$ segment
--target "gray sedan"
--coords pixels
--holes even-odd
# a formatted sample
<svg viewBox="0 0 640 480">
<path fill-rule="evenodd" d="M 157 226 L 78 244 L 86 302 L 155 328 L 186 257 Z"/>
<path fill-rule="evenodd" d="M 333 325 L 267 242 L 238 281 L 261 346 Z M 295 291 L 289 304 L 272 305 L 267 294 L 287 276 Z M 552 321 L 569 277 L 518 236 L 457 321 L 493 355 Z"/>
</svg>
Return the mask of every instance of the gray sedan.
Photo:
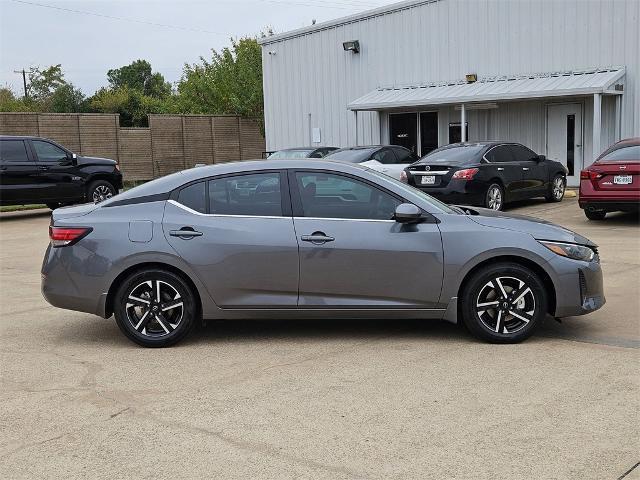
<svg viewBox="0 0 640 480">
<path fill-rule="evenodd" d="M 548 314 L 559 317 L 587 314 L 605 304 L 597 246 L 579 234 L 540 220 L 477 208 L 448 206 L 414 188 L 362 166 L 331 161 L 275 160 L 205 166 L 170 175 L 127 191 L 97 205 L 92 204 L 56 209 L 51 216 L 50 241 L 42 267 L 42 293 L 53 306 L 109 317 L 113 314 L 122 332 L 137 344 L 152 347 L 172 345 L 184 337 L 200 319 L 311 317 L 439 319 L 462 323 L 478 338 L 497 343 L 519 342 L 530 336 Z"/>
</svg>

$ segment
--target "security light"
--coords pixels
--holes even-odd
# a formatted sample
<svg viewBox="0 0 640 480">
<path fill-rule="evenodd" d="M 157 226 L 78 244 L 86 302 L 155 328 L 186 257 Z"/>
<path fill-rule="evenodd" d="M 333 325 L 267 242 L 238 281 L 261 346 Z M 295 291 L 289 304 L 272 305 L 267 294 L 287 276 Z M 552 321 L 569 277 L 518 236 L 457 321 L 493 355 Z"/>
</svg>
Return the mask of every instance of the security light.
<svg viewBox="0 0 640 480">
<path fill-rule="evenodd" d="M 477 81 L 477 74 L 473 73 L 474 74 L 466 74 L 466 79 L 467 83 L 473 83 Z"/>
<path fill-rule="evenodd" d="M 351 51 L 354 53 L 359 53 L 360 49 L 359 42 L 358 40 L 350 40 L 352 41 L 347 41 L 343 42 L 343 49 L 346 51 Z"/>
</svg>

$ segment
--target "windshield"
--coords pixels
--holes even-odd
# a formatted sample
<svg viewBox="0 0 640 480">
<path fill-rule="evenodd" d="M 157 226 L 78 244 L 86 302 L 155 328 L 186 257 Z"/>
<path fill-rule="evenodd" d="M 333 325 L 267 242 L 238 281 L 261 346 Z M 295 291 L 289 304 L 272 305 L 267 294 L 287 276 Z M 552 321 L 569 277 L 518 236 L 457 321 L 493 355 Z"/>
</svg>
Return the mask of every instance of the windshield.
<svg viewBox="0 0 640 480">
<path fill-rule="evenodd" d="M 363 166 L 370 173 L 386 181 L 392 182 L 397 186 L 410 194 L 418 196 L 429 204 L 434 206 L 444 213 L 451 214 L 460 214 L 458 212 L 447 205 L 422 191 L 410 185 L 404 183 L 394 178 L 387 175 Z"/>
<path fill-rule="evenodd" d="M 640 162 L 640 145 L 633 145 L 617 149 L 609 153 L 599 160 L 599 162 L 616 162 L 627 161 Z"/>
<path fill-rule="evenodd" d="M 483 151 L 487 146 L 483 144 L 471 144 L 467 145 L 459 145 L 451 147 L 444 147 L 433 151 L 420 159 L 420 163 L 436 163 L 441 162 L 455 165 L 467 162 Z"/>
<path fill-rule="evenodd" d="M 363 149 L 343 149 L 332 152 L 324 158 L 335 160 L 353 163 L 360 163 L 368 160 L 371 155 L 376 149 Z"/>
<path fill-rule="evenodd" d="M 313 150 L 305 150 L 302 149 L 298 150 L 285 150 L 277 151 L 270 155 L 267 159 L 292 159 L 307 158 L 312 151 Z"/>
</svg>

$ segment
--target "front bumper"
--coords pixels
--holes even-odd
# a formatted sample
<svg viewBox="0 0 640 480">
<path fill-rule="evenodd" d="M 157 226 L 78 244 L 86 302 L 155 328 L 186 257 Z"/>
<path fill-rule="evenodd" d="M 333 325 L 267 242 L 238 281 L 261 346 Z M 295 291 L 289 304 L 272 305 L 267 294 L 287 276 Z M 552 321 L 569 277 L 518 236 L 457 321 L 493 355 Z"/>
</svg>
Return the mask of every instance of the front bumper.
<svg viewBox="0 0 640 480">
<path fill-rule="evenodd" d="M 549 261 L 551 268 L 557 273 L 556 284 L 556 306 L 554 314 L 557 317 L 563 317 L 585 315 L 601 308 L 606 302 L 603 286 L 603 279 L 602 270 L 598 259 L 588 262 L 577 261 L 558 256 Z"/>
</svg>

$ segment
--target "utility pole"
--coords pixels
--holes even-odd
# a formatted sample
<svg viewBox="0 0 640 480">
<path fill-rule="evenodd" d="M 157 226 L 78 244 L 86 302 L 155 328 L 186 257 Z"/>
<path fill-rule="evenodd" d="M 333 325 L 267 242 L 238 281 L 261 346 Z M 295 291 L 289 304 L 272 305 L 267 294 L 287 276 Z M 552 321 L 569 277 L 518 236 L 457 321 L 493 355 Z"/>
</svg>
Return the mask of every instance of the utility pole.
<svg viewBox="0 0 640 480">
<path fill-rule="evenodd" d="M 26 77 L 26 73 L 24 69 L 20 70 L 14 70 L 14 73 L 22 74 L 23 79 L 24 95 L 25 99 L 28 99 L 28 94 Z"/>
</svg>

